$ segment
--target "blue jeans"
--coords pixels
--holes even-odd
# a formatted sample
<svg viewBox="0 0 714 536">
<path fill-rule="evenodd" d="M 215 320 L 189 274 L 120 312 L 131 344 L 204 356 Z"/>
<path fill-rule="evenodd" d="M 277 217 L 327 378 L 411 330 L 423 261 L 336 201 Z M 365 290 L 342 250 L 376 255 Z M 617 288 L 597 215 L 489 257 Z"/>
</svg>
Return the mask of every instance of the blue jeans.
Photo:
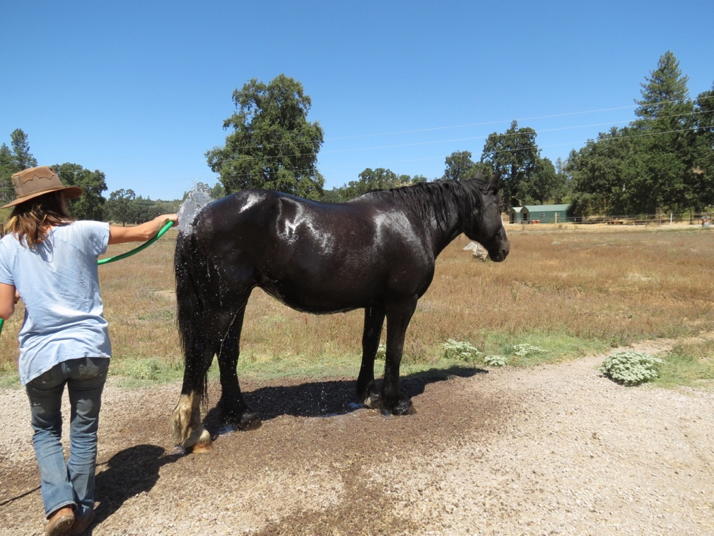
<svg viewBox="0 0 714 536">
<path fill-rule="evenodd" d="M 42 495 L 46 517 L 64 506 L 73 506 L 78 517 L 87 516 L 94 506 L 94 497 L 98 420 L 101 403 L 101 395 L 106 380 L 109 363 L 109 358 L 83 358 L 64 361 L 25 385 L 31 408 L 31 424 L 34 431 L 33 443 L 40 471 Z M 68 389 L 71 410 L 70 423 L 70 456 L 66 463 L 61 442 L 62 426 L 61 401 L 65 383 Z"/>
</svg>

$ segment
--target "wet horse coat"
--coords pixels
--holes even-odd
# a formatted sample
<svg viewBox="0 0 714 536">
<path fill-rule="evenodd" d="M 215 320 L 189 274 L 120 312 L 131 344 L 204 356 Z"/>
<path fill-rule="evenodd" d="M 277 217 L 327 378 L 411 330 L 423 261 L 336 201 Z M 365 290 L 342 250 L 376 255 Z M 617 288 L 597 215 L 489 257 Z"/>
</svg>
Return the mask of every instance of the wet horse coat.
<svg viewBox="0 0 714 536">
<path fill-rule="evenodd" d="M 318 314 L 342 312 L 361 308 L 365 309 L 362 362 L 357 383 L 357 395 L 366 405 L 399 415 L 413 412 L 411 401 L 399 390 L 399 370 L 406 330 L 420 297 L 426 292 L 433 278 L 436 257 L 461 232 L 484 246 L 494 262 L 504 260 L 510 248 L 500 216 L 500 200 L 496 180 L 487 183 L 479 178 L 468 181 L 440 181 L 391 190 L 371 192 L 345 203 L 333 204 L 314 202 L 273 191 L 245 190 L 210 204 L 195 217 L 192 232 L 179 234 L 175 257 L 179 329 L 186 362 L 181 397 L 172 417 L 177 441 L 185 447 L 208 445 L 211 439 L 200 422 L 200 400 L 205 396 L 207 372 L 215 353 L 218 357 L 222 395 L 219 404 L 223 419 L 245 430 L 260 425 L 259 416 L 247 407 L 241 394 L 236 371 L 244 312 L 251 291 L 257 286 L 293 309 Z M 384 377 L 380 393 L 375 390 L 374 364 L 385 316 L 387 320 L 387 344 Z"/>
</svg>

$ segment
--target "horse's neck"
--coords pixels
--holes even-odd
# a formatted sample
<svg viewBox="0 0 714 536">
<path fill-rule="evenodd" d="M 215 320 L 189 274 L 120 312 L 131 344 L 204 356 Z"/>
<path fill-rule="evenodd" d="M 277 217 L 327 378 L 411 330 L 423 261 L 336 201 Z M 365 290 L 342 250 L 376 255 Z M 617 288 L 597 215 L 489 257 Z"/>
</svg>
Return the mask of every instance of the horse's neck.
<svg viewBox="0 0 714 536">
<path fill-rule="evenodd" d="M 435 257 L 441 253 L 454 239 L 460 235 L 464 226 L 464 216 L 460 211 L 460 206 L 455 192 L 450 191 L 444 195 L 452 196 L 447 205 L 453 208 L 443 214 L 439 214 L 439 208 L 434 206 L 432 210 L 434 211 L 434 221 L 436 225 L 432 225 L 431 240 Z"/>
</svg>

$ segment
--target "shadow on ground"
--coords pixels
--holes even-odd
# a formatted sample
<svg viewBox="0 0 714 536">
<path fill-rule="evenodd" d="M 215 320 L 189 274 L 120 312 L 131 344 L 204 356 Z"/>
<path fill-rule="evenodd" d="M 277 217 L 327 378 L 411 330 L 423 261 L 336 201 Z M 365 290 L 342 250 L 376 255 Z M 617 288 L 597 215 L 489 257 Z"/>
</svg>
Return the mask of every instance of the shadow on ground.
<svg viewBox="0 0 714 536">
<path fill-rule="evenodd" d="M 263 422 L 285 415 L 304 417 L 322 417 L 347 414 L 363 407 L 356 397 L 356 380 L 332 380 L 326 381 L 307 382 L 290 385 L 276 385 L 244 390 L 244 397 L 249 407 L 258 412 Z M 400 380 L 402 393 L 411 398 L 423 393 L 427 385 L 456 377 L 465 378 L 489 372 L 481 368 L 455 366 L 447 369 L 433 369 L 404 376 Z M 215 406 L 209 410 L 204 419 L 204 426 L 214 436 L 219 435 L 227 430 L 221 420 L 220 406 Z M 377 380 L 377 387 L 381 387 L 381 380 Z"/>
<path fill-rule="evenodd" d="M 98 465 L 101 470 L 96 477 L 96 487 L 95 496 L 102 499 L 96 510 L 96 520 L 90 530 L 84 534 L 90 534 L 93 528 L 114 514 L 129 499 L 140 494 L 149 492 L 158 481 L 161 467 L 174 462 L 182 456 L 178 455 L 167 455 L 162 447 L 146 444 L 131 447 L 118 452 L 106 462 Z"/>
</svg>

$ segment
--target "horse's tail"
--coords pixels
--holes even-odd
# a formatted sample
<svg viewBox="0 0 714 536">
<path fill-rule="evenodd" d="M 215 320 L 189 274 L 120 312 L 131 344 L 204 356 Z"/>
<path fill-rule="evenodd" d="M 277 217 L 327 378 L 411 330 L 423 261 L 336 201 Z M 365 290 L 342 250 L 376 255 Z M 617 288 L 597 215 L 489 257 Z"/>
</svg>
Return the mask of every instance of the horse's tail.
<svg viewBox="0 0 714 536">
<path fill-rule="evenodd" d="M 177 315 L 180 342 L 184 357 L 184 378 L 182 394 L 188 394 L 191 390 L 203 400 L 207 394 L 207 369 L 203 362 L 203 355 L 197 350 L 203 347 L 201 339 L 205 334 L 201 334 L 204 307 L 196 281 L 196 269 L 205 262 L 198 251 L 195 233 L 179 233 L 175 250 L 174 263 L 176 283 Z"/>
</svg>

